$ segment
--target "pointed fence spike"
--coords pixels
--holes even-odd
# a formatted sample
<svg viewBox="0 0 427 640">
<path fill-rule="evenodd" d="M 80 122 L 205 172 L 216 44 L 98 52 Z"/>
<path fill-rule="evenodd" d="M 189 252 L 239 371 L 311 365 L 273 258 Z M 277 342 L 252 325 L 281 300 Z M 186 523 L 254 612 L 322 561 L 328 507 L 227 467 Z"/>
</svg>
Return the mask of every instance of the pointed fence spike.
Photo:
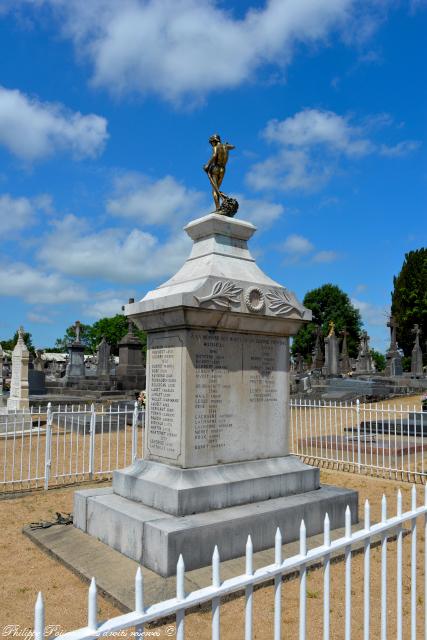
<svg viewBox="0 0 427 640">
<path fill-rule="evenodd" d="M 41 592 L 39 592 L 36 601 L 35 607 L 34 630 L 34 640 L 44 640 L 45 618 L 44 603 L 43 596 Z"/>
<path fill-rule="evenodd" d="M 347 538 L 351 538 L 351 512 L 348 504 L 345 511 L 345 537 Z"/>
<path fill-rule="evenodd" d="M 135 611 L 138 613 L 144 613 L 144 601 L 143 594 L 144 596 L 143 589 L 144 585 L 142 572 L 141 567 L 138 567 L 135 578 Z"/>
<path fill-rule="evenodd" d="M 427 482 L 424 486 L 424 502 L 427 507 Z"/>
<path fill-rule="evenodd" d="M 246 546 L 246 567 L 245 571 L 247 575 L 252 575 L 253 573 L 253 547 L 252 540 L 250 535 L 248 535 Z"/>
<path fill-rule="evenodd" d="M 282 561 L 282 535 L 279 527 L 277 527 L 275 535 L 275 564 L 280 565 Z"/>
<path fill-rule="evenodd" d="M 327 512 L 326 512 L 324 520 L 324 545 L 326 546 L 330 546 L 330 522 L 329 517 Z"/>
<path fill-rule="evenodd" d="M 92 578 L 88 593 L 88 628 L 92 630 L 97 630 L 97 589 L 96 582 L 94 576 Z"/>
<path fill-rule="evenodd" d="M 219 550 L 216 544 L 212 556 L 212 583 L 214 587 L 220 587 L 221 582 L 220 579 L 220 559 Z"/>
<path fill-rule="evenodd" d="M 417 495 L 416 488 L 415 484 L 412 485 L 411 494 L 411 508 L 414 512 L 416 510 L 417 506 Z"/>
<path fill-rule="evenodd" d="M 184 580 L 185 582 L 185 567 L 183 557 L 180 553 L 177 564 L 176 581 L 177 599 L 182 601 L 185 597 Z"/>
</svg>

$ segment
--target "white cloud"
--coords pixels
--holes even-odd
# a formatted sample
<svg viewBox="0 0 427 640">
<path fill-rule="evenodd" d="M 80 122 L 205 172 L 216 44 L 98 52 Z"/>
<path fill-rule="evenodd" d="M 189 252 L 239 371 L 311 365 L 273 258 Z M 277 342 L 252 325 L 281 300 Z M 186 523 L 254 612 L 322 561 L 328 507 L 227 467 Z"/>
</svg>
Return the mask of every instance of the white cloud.
<svg viewBox="0 0 427 640">
<path fill-rule="evenodd" d="M 63 34 L 74 42 L 79 57 L 88 59 L 93 67 L 92 83 L 96 86 L 101 86 L 116 94 L 135 92 L 143 94 L 153 93 L 173 102 L 190 95 L 197 99 L 212 91 L 236 87 L 254 76 L 268 62 L 282 68 L 291 62 L 295 48 L 300 44 L 310 45 L 322 43 L 334 32 L 348 29 L 359 34 L 368 32 L 360 27 L 362 21 L 364 25 L 371 13 L 371 6 L 355 0 L 267 0 L 260 6 L 249 7 L 243 17 L 235 17 L 227 4 L 209 0 L 94 0 L 86 3 L 82 0 L 39 0 L 35 5 L 46 4 L 51 5 L 59 18 Z M 370 28 L 377 23 L 375 14 L 369 21 Z"/>
<path fill-rule="evenodd" d="M 105 229 L 99 232 L 90 232 L 83 220 L 69 215 L 55 225 L 55 230 L 44 238 L 43 245 L 38 254 L 43 263 L 65 274 L 122 283 L 138 283 L 169 275 L 182 265 L 189 253 L 189 241 L 181 235 L 172 237 L 161 243 L 154 235 L 135 228 L 129 232 L 119 229 Z"/>
<path fill-rule="evenodd" d="M 0 234 L 3 236 L 8 233 L 27 228 L 36 222 L 37 214 L 41 211 L 50 212 L 52 207 L 50 195 L 44 194 L 33 198 L 21 197 L 14 197 L 9 194 L 2 194 L 0 197 Z"/>
<path fill-rule="evenodd" d="M 170 175 L 157 180 L 152 180 L 143 175 L 134 173 L 122 176 L 116 180 L 114 197 L 107 201 L 107 210 L 111 213 L 120 217 L 138 220 L 142 224 L 173 224 L 181 221 L 184 216 L 190 217 L 198 213 L 203 214 L 203 202 L 205 198 L 205 194 L 187 188 Z"/>
<path fill-rule="evenodd" d="M 282 215 L 285 209 L 281 204 L 262 199 L 250 199 L 241 194 L 233 194 L 233 197 L 236 197 L 239 203 L 239 215 L 245 220 L 251 222 L 256 225 L 260 225 L 264 229 L 268 227 Z"/>
<path fill-rule="evenodd" d="M 103 299 L 99 299 L 90 304 L 85 305 L 83 308 L 83 312 L 86 316 L 98 319 L 106 317 L 111 317 L 122 313 L 122 307 L 127 301 L 126 297 L 108 297 L 108 296 Z"/>
<path fill-rule="evenodd" d="M 339 254 L 337 252 L 330 250 L 323 250 L 318 252 L 312 257 L 313 262 L 318 263 L 330 263 L 335 261 L 339 258 Z"/>
<path fill-rule="evenodd" d="M 23 263 L 16 263 L 12 264 L 3 264 L 0 269 L 1 274 L 0 283 L 0 295 L 22 298 L 26 301 L 32 304 L 58 304 L 62 303 L 80 301 L 85 299 L 86 293 L 83 288 L 55 273 L 48 273 Z"/>
<path fill-rule="evenodd" d="M 365 324 L 373 326 L 385 326 L 389 315 L 389 308 L 385 306 L 376 305 L 359 299 L 351 298 L 352 303 L 360 312 L 363 320 Z"/>
<path fill-rule="evenodd" d="M 27 315 L 27 319 L 31 322 L 37 324 L 51 324 L 53 321 L 52 317 L 49 315 L 44 314 L 35 312 L 28 312 Z"/>
<path fill-rule="evenodd" d="M 68 151 L 78 158 L 97 156 L 101 151 L 108 137 L 106 119 L 95 114 L 83 115 L 78 112 L 71 112 L 62 105 L 54 103 L 42 103 L 38 99 L 29 97 L 17 90 L 11 90 L 0 86 L 0 144 L 6 146 L 11 153 L 24 160 L 33 161 L 60 151 Z"/>
<path fill-rule="evenodd" d="M 281 248 L 284 252 L 293 257 L 301 257 L 306 255 L 310 253 L 314 250 L 314 246 L 308 239 L 303 236 L 296 234 L 290 234 L 286 239 Z"/>
<path fill-rule="evenodd" d="M 305 109 L 281 121 L 274 119 L 269 121 L 262 132 L 262 136 L 268 143 L 275 144 L 278 150 L 265 160 L 252 166 L 246 177 L 247 183 L 256 190 L 271 190 L 278 189 L 286 191 L 298 190 L 309 191 L 319 189 L 326 184 L 339 169 L 338 162 L 344 160 L 356 160 L 372 154 L 393 157 L 401 156 L 415 151 L 420 145 L 419 141 L 405 140 L 393 145 L 379 144 L 368 137 L 368 133 L 373 129 L 391 125 L 390 114 L 379 114 L 367 118 L 359 125 L 352 124 L 350 116 L 342 116 L 330 111 L 315 109 Z"/>
</svg>

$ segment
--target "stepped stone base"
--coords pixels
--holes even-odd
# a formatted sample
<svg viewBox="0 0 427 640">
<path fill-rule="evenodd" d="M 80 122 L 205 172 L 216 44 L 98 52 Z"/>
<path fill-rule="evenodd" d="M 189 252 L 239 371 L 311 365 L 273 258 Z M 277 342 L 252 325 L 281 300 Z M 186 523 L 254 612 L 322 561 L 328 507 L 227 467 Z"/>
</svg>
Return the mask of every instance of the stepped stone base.
<svg viewBox="0 0 427 640">
<path fill-rule="evenodd" d="M 164 577 L 175 575 L 178 558 L 182 553 L 187 570 L 199 568 L 210 564 L 214 547 L 218 546 L 221 559 L 225 560 L 241 556 L 249 533 L 252 538 L 255 552 L 274 546 L 275 529 L 279 526 L 285 543 L 299 538 L 300 522 L 304 519 L 308 536 L 322 532 L 325 513 L 329 515 L 332 529 L 343 526 L 346 506 L 350 506 L 353 524 L 357 522 L 358 502 L 357 492 L 335 487 L 319 485 L 318 470 L 303 464 L 298 458 L 289 457 L 193 469 L 181 469 L 146 461 L 139 461 L 130 468 L 114 472 L 113 488 L 83 490 L 75 492 L 74 507 L 74 525 Z"/>
</svg>

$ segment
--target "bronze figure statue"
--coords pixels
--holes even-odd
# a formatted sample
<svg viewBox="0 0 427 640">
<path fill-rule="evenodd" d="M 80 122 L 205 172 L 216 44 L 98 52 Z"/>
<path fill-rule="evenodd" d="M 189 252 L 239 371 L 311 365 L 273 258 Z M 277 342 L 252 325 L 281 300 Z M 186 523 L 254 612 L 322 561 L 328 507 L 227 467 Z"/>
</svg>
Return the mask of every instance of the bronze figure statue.
<svg viewBox="0 0 427 640">
<path fill-rule="evenodd" d="M 223 143 L 219 135 L 215 134 L 209 138 L 209 142 L 212 146 L 212 155 L 209 161 L 203 168 L 207 174 L 212 187 L 212 192 L 216 209 L 216 213 L 232 217 L 237 211 L 239 206 L 237 200 L 229 197 L 223 193 L 220 189 L 224 176 L 230 150 L 236 148 L 227 142 Z"/>
</svg>

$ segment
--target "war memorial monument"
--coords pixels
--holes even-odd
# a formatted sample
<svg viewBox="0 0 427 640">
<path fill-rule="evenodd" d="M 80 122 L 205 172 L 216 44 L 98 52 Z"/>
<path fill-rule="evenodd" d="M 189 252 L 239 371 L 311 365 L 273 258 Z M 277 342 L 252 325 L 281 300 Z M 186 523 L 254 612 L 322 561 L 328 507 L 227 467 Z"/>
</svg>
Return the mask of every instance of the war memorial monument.
<svg viewBox="0 0 427 640">
<path fill-rule="evenodd" d="M 251 535 L 255 551 L 273 547 L 276 528 L 280 526 L 284 543 L 298 538 L 300 523 L 304 517 L 308 535 L 321 532 L 326 511 L 333 527 L 343 527 L 345 507 L 350 506 L 353 522 L 357 522 L 357 492 L 319 484 L 319 468 L 310 467 L 289 453 L 289 340 L 303 324 L 311 321 L 311 312 L 299 303 L 293 293 L 261 272 L 246 245 L 257 229 L 251 223 L 234 219 L 239 204 L 220 190 L 231 146 L 215 134 L 210 140 L 213 149 L 212 158 L 204 168 L 212 186 L 216 211 L 187 223 L 185 231 L 194 242 L 189 258 L 173 277 L 138 301 L 125 306 L 125 314 L 147 334 L 147 410 L 144 457 L 127 468 L 114 471 L 112 487 L 75 492 L 74 525 L 163 576 L 174 575 L 179 554 L 183 555 L 188 571 L 209 564 L 216 544 L 223 560 L 243 555 L 247 536 Z"/>
</svg>

